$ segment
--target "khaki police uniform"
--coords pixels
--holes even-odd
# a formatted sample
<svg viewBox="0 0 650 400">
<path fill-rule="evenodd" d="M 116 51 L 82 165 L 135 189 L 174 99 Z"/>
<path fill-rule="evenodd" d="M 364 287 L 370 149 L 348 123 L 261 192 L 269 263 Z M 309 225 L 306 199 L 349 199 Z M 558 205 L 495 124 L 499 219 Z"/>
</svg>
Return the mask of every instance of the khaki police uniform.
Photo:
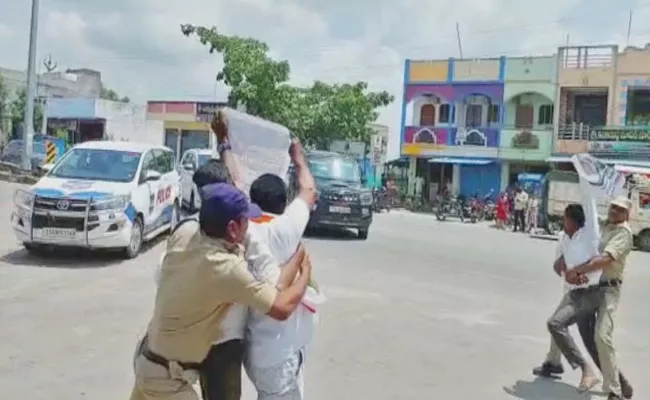
<svg viewBox="0 0 650 400">
<path fill-rule="evenodd" d="M 274 287 L 266 283 L 256 281 L 249 271 L 243 256 L 243 247 L 229 244 L 224 241 L 212 239 L 201 234 L 196 223 L 188 222 L 173 234 L 168 241 L 167 251 L 160 274 L 159 285 L 155 301 L 154 315 L 149 325 L 146 338 L 139 346 L 134 363 L 136 380 L 130 400 L 163 399 L 172 400 L 199 400 L 198 396 L 191 386 L 197 381 L 199 365 L 205 358 L 211 346 L 221 335 L 220 325 L 231 303 L 237 303 L 252 307 L 266 314 L 271 308 L 278 293 Z"/>
<path fill-rule="evenodd" d="M 598 312 L 595 329 L 595 337 L 603 378 L 603 391 L 621 395 L 621 386 L 619 376 L 619 370 L 616 357 L 616 351 L 613 340 L 613 334 L 616 314 L 619 302 L 624 269 L 629 254 L 633 246 L 633 234 L 628 222 L 617 224 L 610 224 L 603 227 L 601 242 L 601 253 L 608 253 L 614 260 L 611 264 L 603 269 L 601 280 L 603 298 Z"/>
</svg>

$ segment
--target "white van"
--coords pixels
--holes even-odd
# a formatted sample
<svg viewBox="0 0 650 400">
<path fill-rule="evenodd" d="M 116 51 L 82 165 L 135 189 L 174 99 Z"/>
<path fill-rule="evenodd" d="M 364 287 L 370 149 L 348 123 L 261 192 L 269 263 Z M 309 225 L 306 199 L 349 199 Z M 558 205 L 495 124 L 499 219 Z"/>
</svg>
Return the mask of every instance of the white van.
<svg viewBox="0 0 650 400">
<path fill-rule="evenodd" d="M 11 219 L 15 234 L 28 251 L 39 251 L 47 247 L 67 246 L 93 248 L 120 248 L 128 258 L 135 258 L 140 251 L 143 241 L 149 240 L 174 226 L 180 218 L 180 180 L 171 150 L 162 146 L 124 142 L 95 141 L 79 144 L 70 150 L 34 185 L 27 189 L 17 189 L 14 200 L 15 210 Z"/>
</svg>

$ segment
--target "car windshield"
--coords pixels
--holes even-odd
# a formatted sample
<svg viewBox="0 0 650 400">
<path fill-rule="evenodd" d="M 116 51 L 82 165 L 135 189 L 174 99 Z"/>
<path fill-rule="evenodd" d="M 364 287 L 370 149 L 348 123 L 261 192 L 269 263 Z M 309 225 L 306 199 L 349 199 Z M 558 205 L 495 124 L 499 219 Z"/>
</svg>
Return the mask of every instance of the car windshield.
<svg viewBox="0 0 650 400">
<path fill-rule="evenodd" d="M 198 157 L 198 167 L 200 167 L 207 163 L 212 157 L 211 155 L 207 154 L 199 154 Z"/>
<path fill-rule="evenodd" d="M 315 178 L 338 180 L 357 183 L 361 181 L 359 167 L 356 161 L 340 157 L 330 156 L 310 156 L 308 159 L 310 170 Z"/>
<path fill-rule="evenodd" d="M 115 182 L 129 182 L 133 180 L 137 172 L 141 154 L 140 152 L 119 151 L 115 150 L 95 149 L 78 149 L 71 149 L 55 166 L 49 175 L 54 177 L 63 178 L 93 180 Z"/>
</svg>

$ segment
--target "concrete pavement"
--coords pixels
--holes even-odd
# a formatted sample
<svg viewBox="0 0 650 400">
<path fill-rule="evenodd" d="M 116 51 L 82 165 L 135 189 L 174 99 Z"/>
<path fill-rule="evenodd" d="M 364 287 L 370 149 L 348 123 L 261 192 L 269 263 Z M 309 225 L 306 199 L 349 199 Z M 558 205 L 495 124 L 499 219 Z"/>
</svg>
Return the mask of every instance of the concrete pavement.
<svg viewBox="0 0 650 400">
<path fill-rule="evenodd" d="M 562 296 L 561 283 L 550 271 L 556 242 L 534 240 L 524 235 L 481 228 L 472 224 L 440 223 L 433 218 L 420 218 L 402 213 L 378 214 L 367 241 L 357 241 L 352 235 L 306 239 L 314 260 L 315 275 L 330 301 L 323 307 L 317 338 L 307 360 L 307 390 L 309 400 L 391 400 L 452 398 L 466 400 L 524 399 L 529 400 L 586 399 L 575 391 L 578 373 L 567 373 L 564 381 L 535 381 L 529 371 L 541 361 L 549 347 L 545 321 Z M 131 359 L 135 342 L 149 321 L 155 288 L 152 275 L 161 250 L 155 245 L 135 260 L 122 261 L 111 255 L 75 254 L 48 259 L 30 257 L 15 240 L 8 222 L 14 185 L 0 182 L 0 216 L 3 239 L 0 243 L 0 399 L 64 400 L 111 400 L 127 398 L 132 381 Z M 634 385 L 639 399 L 647 399 L 650 387 L 646 379 L 650 374 L 650 344 L 647 339 L 650 317 L 646 306 L 650 285 L 650 255 L 636 251 L 630 258 L 616 337 L 622 366 Z M 255 399 L 247 386 L 244 399 Z"/>
</svg>

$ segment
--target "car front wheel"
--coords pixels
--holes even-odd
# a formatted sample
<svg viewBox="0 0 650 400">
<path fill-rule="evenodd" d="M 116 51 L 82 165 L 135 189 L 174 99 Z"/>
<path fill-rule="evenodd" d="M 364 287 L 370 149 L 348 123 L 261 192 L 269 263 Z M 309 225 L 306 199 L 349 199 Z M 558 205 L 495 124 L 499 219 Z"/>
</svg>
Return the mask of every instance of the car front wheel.
<svg viewBox="0 0 650 400">
<path fill-rule="evenodd" d="M 143 238 L 143 223 L 141 217 L 137 217 L 133 222 L 131 232 L 130 241 L 124 251 L 125 256 L 130 259 L 136 258 L 142 248 Z"/>
<path fill-rule="evenodd" d="M 358 235 L 359 239 L 364 240 L 366 240 L 368 237 L 369 232 L 368 229 L 359 229 L 358 231 Z"/>
</svg>

